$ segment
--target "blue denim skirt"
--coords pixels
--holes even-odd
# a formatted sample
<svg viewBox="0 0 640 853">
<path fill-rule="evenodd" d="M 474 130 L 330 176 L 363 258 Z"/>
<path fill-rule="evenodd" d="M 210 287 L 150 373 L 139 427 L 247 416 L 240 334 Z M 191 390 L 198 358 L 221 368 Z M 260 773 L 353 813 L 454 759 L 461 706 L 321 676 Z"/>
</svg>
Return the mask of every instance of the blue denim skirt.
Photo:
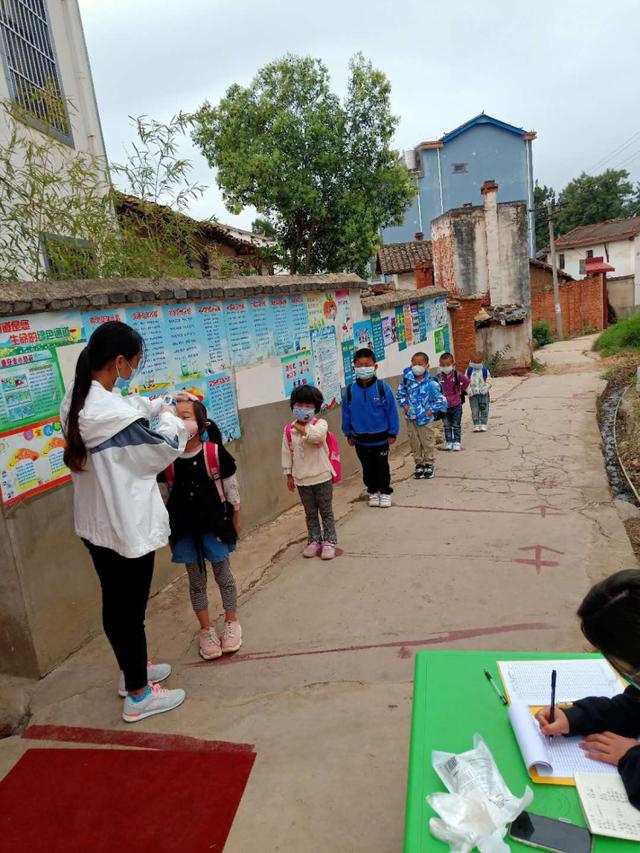
<svg viewBox="0 0 640 853">
<path fill-rule="evenodd" d="M 212 533 L 206 533 L 198 537 L 183 537 L 175 543 L 173 549 L 172 562 L 182 564 L 197 564 L 199 561 L 198 544 L 201 552 L 205 559 L 212 563 L 223 562 L 236 548 L 235 544 L 228 544 L 224 543 Z"/>
</svg>

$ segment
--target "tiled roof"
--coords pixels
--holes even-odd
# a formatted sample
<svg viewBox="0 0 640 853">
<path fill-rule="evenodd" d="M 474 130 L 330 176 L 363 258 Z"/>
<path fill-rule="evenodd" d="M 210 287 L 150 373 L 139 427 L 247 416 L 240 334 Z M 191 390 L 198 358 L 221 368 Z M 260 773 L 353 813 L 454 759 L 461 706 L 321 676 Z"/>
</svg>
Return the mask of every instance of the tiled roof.
<svg viewBox="0 0 640 853">
<path fill-rule="evenodd" d="M 402 243 L 396 243 L 385 245 L 377 252 L 376 265 L 376 271 L 383 274 L 396 274 L 414 271 L 417 264 L 432 262 L 432 242 L 422 240 Z"/>
<path fill-rule="evenodd" d="M 626 239 L 640 234 L 640 215 L 636 217 L 610 220 L 600 223 L 576 227 L 556 240 L 556 250 L 560 250 L 574 247 L 583 246 Z"/>
<path fill-rule="evenodd" d="M 490 125 L 509 132 L 521 137 L 526 140 L 531 140 L 537 138 L 534 131 L 527 132 L 522 128 L 517 127 L 488 115 L 483 112 L 462 124 L 451 131 L 446 133 L 437 140 L 430 140 L 419 143 L 415 149 L 441 147 L 446 143 L 468 130 L 472 127 L 480 125 Z"/>
<path fill-rule="evenodd" d="M 549 272 L 553 271 L 552 265 L 541 260 L 529 258 L 530 267 L 535 267 L 542 270 Z M 573 281 L 573 277 L 565 271 L 559 268 L 557 269 L 558 277 L 563 279 L 567 281 Z"/>
</svg>

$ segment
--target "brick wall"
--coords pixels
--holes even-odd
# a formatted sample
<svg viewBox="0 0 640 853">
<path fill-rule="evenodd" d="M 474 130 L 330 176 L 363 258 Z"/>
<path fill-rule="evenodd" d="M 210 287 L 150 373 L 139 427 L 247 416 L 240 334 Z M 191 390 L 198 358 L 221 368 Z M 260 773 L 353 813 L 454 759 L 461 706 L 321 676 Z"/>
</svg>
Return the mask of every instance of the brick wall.
<svg viewBox="0 0 640 853">
<path fill-rule="evenodd" d="M 564 336 L 574 336 L 583 333 L 585 327 L 592 327 L 599 331 L 603 329 L 606 323 L 604 307 L 606 303 L 605 294 L 606 285 L 601 274 L 597 274 L 586 279 L 560 282 L 560 298 Z M 532 322 L 546 321 L 557 334 L 552 277 L 552 272 L 531 266 L 531 277 Z"/>
<path fill-rule="evenodd" d="M 460 307 L 450 311 L 451 325 L 456 362 L 459 368 L 466 368 L 471 357 L 477 348 L 476 331 L 474 318 L 479 312 L 483 304 L 488 304 L 488 295 L 460 299 Z"/>
<path fill-rule="evenodd" d="M 417 263 L 415 271 L 415 277 L 416 287 L 420 289 L 434 285 L 433 265 L 425 263 Z"/>
</svg>

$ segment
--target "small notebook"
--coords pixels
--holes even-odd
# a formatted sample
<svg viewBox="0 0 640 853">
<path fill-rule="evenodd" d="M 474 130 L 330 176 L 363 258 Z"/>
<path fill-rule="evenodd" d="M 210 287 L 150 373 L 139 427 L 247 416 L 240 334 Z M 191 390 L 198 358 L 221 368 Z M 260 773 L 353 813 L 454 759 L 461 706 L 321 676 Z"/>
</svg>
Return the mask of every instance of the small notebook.
<svg viewBox="0 0 640 853">
<path fill-rule="evenodd" d="M 550 702 L 550 679 L 553 668 L 557 671 L 557 684 L 556 703 L 569 703 L 588 696 L 612 697 L 622 692 L 624 688 L 619 678 L 607 661 L 602 658 L 570 660 L 500 661 L 498 666 L 510 703 L 521 702 L 531 706 L 547 706 Z"/>
<path fill-rule="evenodd" d="M 579 772 L 575 775 L 575 780 L 585 818 L 592 834 L 636 841 L 640 841 L 640 812 L 630 804 L 621 779 L 617 773 L 605 775 Z"/>
<path fill-rule="evenodd" d="M 539 725 L 533 715 L 534 709 L 523 703 L 514 703 L 508 709 L 509 718 L 527 769 L 532 780 L 539 783 L 573 785 L 575 774 L 579 772 L 597 775 L 617 775 L 617 769 L 611 765 L 589 759 L 579 745 L 583 737 L 561 737 L 549 738 L 542 735 Z"/>
</svg>

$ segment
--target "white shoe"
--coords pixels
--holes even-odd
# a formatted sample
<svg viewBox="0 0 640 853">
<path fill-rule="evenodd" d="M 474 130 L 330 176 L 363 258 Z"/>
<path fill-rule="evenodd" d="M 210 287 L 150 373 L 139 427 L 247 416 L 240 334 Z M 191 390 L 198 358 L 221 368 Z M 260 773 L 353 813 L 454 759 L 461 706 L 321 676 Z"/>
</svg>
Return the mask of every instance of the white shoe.
<svg viewBox="0 0 640 853">
<path fill-rule="evenodd" d="M 161 682 L 168 678 L 172 672 L 172 668 L 170 664 L 153 664 L 150 660 L 147 664 L 147 679 L 149 683 L 156 684 Z M 119 696 L 124 698 L 128 695 L 125 685 L 124 673 L 120 672 L 118 691 Z"/>
<path fill-rule="evenodd" d="M 448 441 L 445 445 L 445 450 L 450 451 L 451 451 L 455 448 L 454 447 L 453 443 L 449 442 Z"/>
<path fill-rule="evenodd" d="M 185 691 L 181 689 L 168 690 L 156 685 L 150 685 L 150 690 L 147 697 L 136 703 L 130 695 L 125 698 L 122 717 L 125 722 L 135 722 L 150 716 L 169 711 L 181 705 L 186 697 Z"/>
<path fill-rule="evenodd" d="M 489 429 L 488 428 L 487 425 L 481 425 L 480 427 L 480 431 L 485 432 Z"/>
<path fill-rule="evenodd" d="M 381 506 L 381 495 L 377 493 L 375 494 L 370 494 L 368 503 L 369 507 L 376 508 Z"/>
<path fill-rule="evenodd" d="M 388 508 L 392 506 L 392 496 L 389 494 L 380 494 L 379 505 L 382 508 Z"/>
<path fill-rule="evenodd" d="M 456 451 L 461 451 L 461 443 L 457 442 L 455 442 L 454 444 L 453 442 L 452 450 L 458 452 Z"/>
<path fill-rule="evenodd" d="M 480 425 L 476 425 L 473 429 L 473 432 L 477 432 L 475 433 L 482 431 L 482 427 Z"/>
</svg>

